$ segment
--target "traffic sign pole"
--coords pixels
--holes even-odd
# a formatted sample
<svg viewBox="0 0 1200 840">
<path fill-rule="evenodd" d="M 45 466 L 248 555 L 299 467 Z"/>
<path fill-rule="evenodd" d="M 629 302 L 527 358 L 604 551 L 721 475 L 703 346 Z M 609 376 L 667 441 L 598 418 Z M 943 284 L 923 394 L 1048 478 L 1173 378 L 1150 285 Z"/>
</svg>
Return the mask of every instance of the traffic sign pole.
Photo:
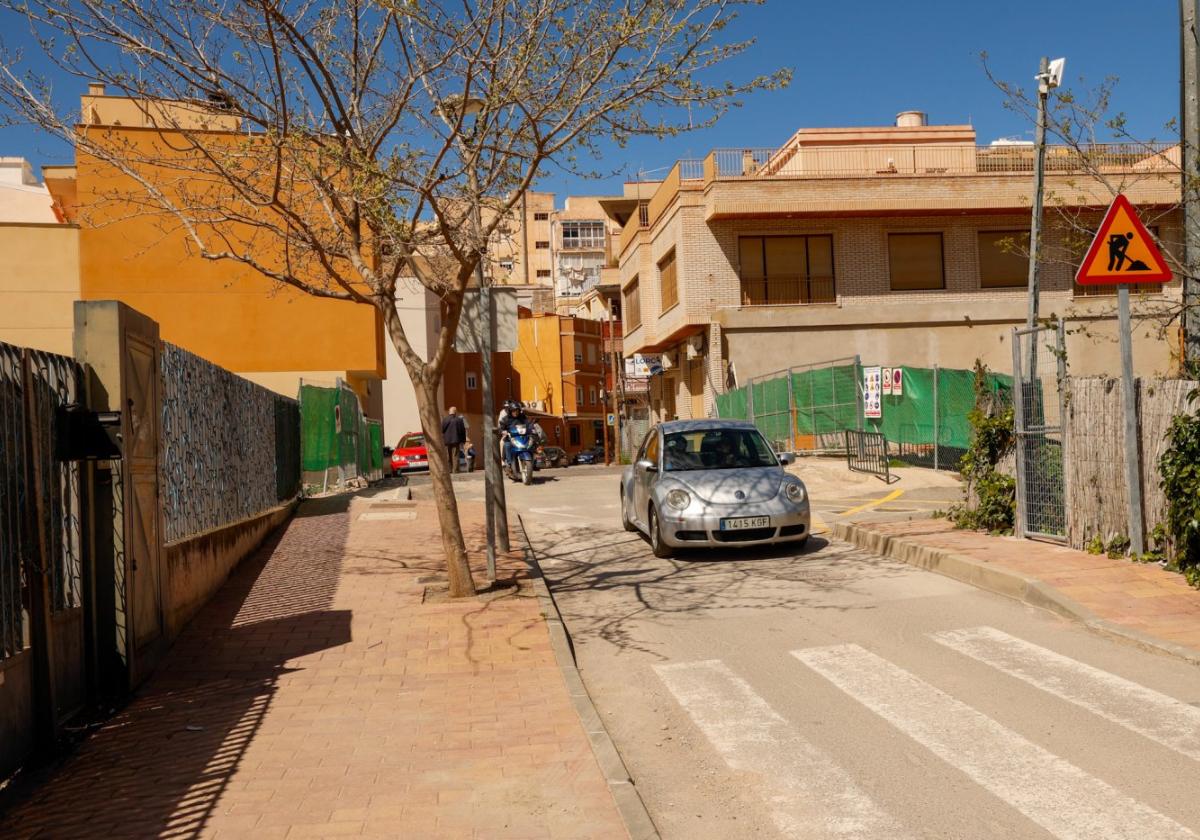
<svg viewBox="0 0 1200 840">
<path fill-rule="evenodd" d="M 1128 515 L 1131 550 L 1134 556 L 1140 556 L 1145 551 L 1142 512 L 1142 493 L 1139 454 L 1135 382 L 1133 373 L 1132 334 L 1130 311 L 1130 297 L 1128 285 L 1123 284 L 1118 287 L 1118 323 L 1122 371 L 1122 387 L 1124 410 L 1124 451 L 1129 510 Z"/>
</svg>

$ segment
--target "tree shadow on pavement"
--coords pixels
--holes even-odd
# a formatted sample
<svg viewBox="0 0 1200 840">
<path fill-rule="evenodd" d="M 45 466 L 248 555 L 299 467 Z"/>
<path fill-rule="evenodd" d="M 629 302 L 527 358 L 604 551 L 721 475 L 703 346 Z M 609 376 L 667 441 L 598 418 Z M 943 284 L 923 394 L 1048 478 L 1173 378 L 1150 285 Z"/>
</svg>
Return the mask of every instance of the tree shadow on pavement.
<svg viewBox="0 0 1200 840">
<path fill-rule="evenodd" d="M 234 571 L 228 581 L 187 626 L 160 668 L 124 709 L 102 725 L 65 761 L 30 781 L 32 789 L 0 822 L 0 837 L 140 837 L 193 838 L 205 833 L 224 791 L 260 730 L 281 678 L 295 670 L 292 660 L 350 642 L 351 611 L 331 609 L 338 584 L 348 532 L 348 496 L 306 501 L 295 516 Z M 274 768 L 273 779 L 281 780 L 284 768 Z"/>
<path fill-rule="evenodd" d="M 802 553 L 787 545 L 688 551 L 670 559 L 655 559 L 640 534 L 585 528 L 540 531 L 528 536 L 537 559 L 575 640 L 600 639 L 623 650 L 636 651 L 663 658 L 649 646 L 648 634 L 639 632 L 639 625 L 649 622 L 659 625 L 693 617 L 716 618 L 748 610 L 809 609 L 848 612 L 875 609 L 868 596 L 869 585 L 908 573 L 907 568 L 887 560 L 865 558 L 848 546 L 813 537 Z"/>
</svg>

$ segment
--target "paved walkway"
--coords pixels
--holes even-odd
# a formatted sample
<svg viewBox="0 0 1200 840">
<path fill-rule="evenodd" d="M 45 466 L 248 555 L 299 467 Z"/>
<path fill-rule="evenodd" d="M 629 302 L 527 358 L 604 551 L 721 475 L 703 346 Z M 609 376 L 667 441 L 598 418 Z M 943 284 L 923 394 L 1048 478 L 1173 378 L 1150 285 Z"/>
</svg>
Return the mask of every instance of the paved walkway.
<svg viewBox="0 0 1200 840">
<path fill-rule="evenodd" d="M 429 502 L 403 509 L 365 495 L 308 501 L 287 527 L 244 564 L 183 634 L 164 665 L 128 708 L 95 733 L 0 826 L 2 838 L 151 837 L 355 837 L 618 838 L 627 836 L 557 668 L 537 601 L 518 559 L 504 559 L 500 576 L 525 584 L 500 594 L 453 602 L 425 589 L 440 574 L 436 514 Z M 481 508 L 463 506 L 469 541 L 482 539 Z"/>
<path fill-rule="evenodd" d="M 992 567 L 1009 570 L 1037 580 L 1057 590 L 1103 619 L 1153 637 L 1200 652 L 1200 590 L 1190 587 L 1181 575 L 1164 570 L 1156 564 L 1138 564 L 1125 559 L 1112 559 L 1041 542 L 956 530 L 947 520 L 917 520 L 893 523 L 857 523 L 862 528 L 968 557 Z"/>
</svg>

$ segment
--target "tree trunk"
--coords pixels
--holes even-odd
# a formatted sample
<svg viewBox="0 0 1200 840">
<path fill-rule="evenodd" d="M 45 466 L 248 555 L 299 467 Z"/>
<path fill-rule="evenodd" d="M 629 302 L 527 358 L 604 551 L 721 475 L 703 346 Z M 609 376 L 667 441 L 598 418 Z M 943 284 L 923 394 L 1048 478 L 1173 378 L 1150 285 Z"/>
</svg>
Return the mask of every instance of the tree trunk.
<svg viewBox="0 0 1200 840">
<path fill-rule="evenodd" d="M 451 468 L 446 448 L 442 445 L 441 418 L 436 393 L 436 384 L 414 382 L 414 391 L 426 441 L 431 481 L 436 502 L 449 582 L 450 597 L 465 597 L 474 595 L 476 591 L 469 564 L 452 479 Z"/>
</svg>

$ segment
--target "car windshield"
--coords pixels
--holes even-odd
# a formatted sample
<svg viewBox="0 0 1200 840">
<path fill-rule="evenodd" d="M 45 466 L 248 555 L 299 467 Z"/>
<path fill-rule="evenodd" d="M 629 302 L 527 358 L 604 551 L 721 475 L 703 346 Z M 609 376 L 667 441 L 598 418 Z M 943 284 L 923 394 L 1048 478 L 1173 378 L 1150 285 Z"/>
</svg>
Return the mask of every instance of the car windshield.
<svg viewBox="0 0 1200 840">
<path fill-rule="evenodd" d="M 426 446 L 423 434 L 411 434 L 403 437 L 397 446 L 397 449 L 421 447 Z"/>
<path fill-rule="evenodd" d="M 671 471 L 707 470 L 769 467 L 778 465 L 778 461 L 757 429 L 703 429 L 666 433 L 664 437 L 664 470 Z"/>
</svg>

